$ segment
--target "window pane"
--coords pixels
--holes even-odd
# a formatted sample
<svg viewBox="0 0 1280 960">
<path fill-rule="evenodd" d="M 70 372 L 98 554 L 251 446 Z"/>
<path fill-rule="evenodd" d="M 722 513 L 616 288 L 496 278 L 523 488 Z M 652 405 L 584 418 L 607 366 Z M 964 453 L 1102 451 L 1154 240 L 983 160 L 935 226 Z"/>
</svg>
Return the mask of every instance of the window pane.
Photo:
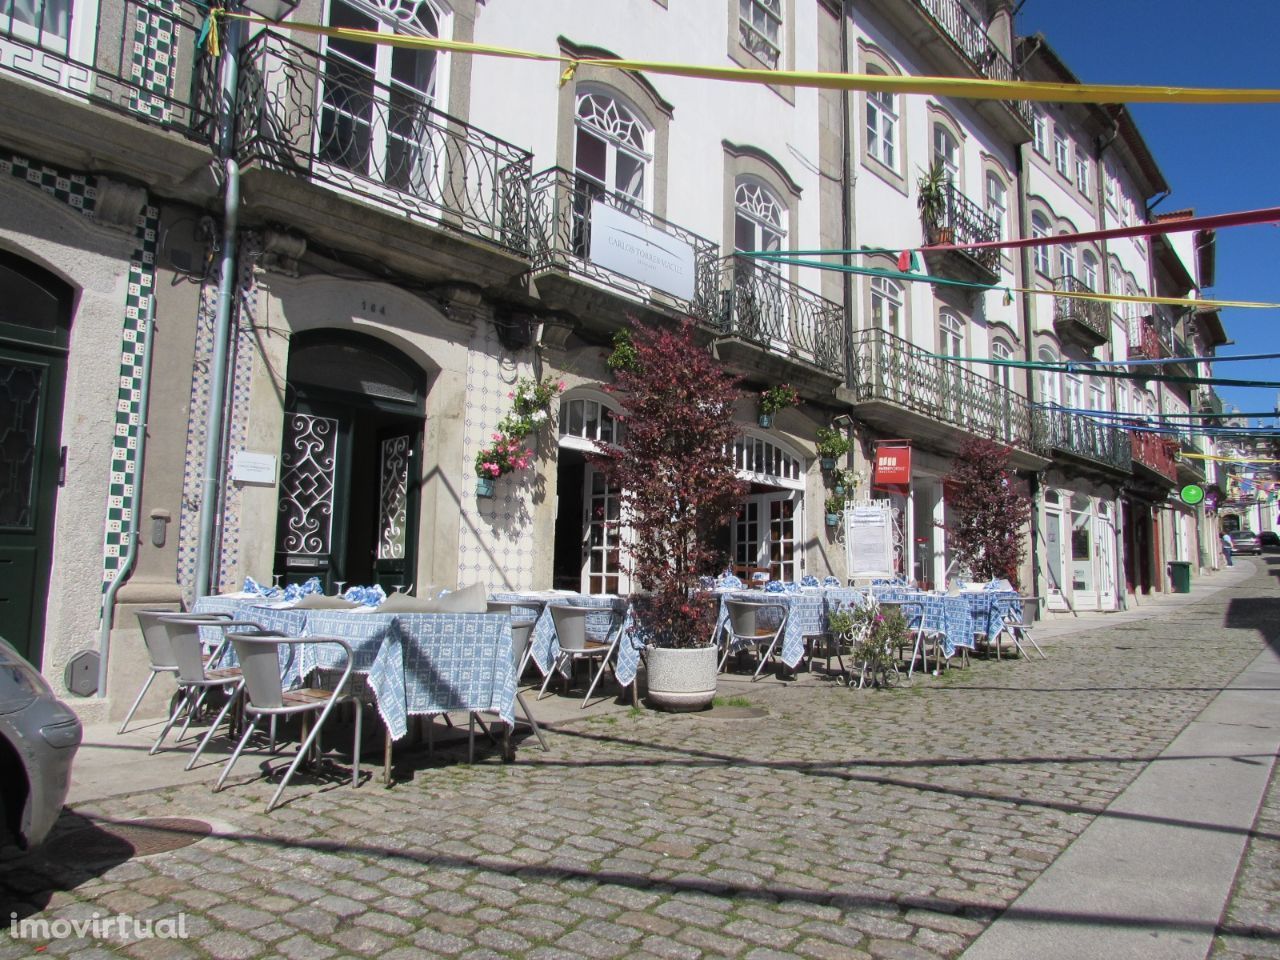
<svg viewBox="0 0 1280 960">
<path fill-rule="evenodd" d="M 617 156 L 617 180 L 615 188 L 618 192 L 638 200 L 643 199 L 645 164 L 640 160 L 627 154 L 619 152 Z"/>
<path fill-rule="evenodd" d="M 604 141 L 579 126 L 577 136 L 577 144 L 575 170 L 579 173 L 586 174 L 601 184 L 606 183 L 607 169 L 607 147 Z"/>
</svg>

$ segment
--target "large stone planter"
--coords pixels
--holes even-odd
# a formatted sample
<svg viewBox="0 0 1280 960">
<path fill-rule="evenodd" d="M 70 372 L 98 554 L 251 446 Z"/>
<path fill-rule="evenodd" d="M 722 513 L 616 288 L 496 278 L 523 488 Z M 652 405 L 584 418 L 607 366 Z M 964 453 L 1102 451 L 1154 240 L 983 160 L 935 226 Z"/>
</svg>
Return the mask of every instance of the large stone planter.
<svg viewBox="0 0 1280 960">
<path fill-rule="evenodd" d="M 649 646 L 646 654 L 647 694 L 650 705 L 657 709 L 681 712 L 709 709 L 715 696 L 718 672 L 718 649 L 714 646 L 691 648 L 668 648 Z"/>
</svg>

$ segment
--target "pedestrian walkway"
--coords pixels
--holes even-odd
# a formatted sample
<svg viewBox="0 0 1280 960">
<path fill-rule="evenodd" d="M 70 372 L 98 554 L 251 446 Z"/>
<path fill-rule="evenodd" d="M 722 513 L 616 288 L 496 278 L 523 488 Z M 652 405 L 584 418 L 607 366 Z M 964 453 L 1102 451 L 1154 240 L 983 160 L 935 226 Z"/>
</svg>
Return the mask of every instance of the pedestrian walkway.
<svg viewBox="0 0 1280 960">
<path fill-rule="evenodd" d="M 983 660 L 895 690 L 853 690 L 806 672 L 793 681 L 724 679 L 720 691 L 763 712 L 757 720 L 662 714 L 618 704 L 579 712 L 577 698 L 549 698 L 537 706 L 556 713 L 547 754 L 524 744 L 514 765 L 490 757 L 467 767 L 456 750 L 405 755 L 401 781 L 388 790 L 368 781 L 355 791 L 339 777 L 301 779 L 271 816 L 262 811 L 273 789 L 246 760 L 246 777 L 218 795 L 188 773 L 133 779 L 79 799 L 56 831 L 110 831 L 131 817 L 190 817 L 214 824 L 214 835 L 181 849 L 126 859 L 32 856 L 0 862 L 0 900 L 22 916 L 56 919 L 126 912 L 154 918 L 184 914 L 191 944 L 103 945 L 84 938 L 47 945 L 50 955 L 332 958 L 363 955 L 402 960 L 450 956 L 564 958 L 833 957 L 843 958 L 1072 957 L 1257 957 L 1280 953 L 1280 800 L 1274 782 L 1276 650 L 1280 643 L 1280 557 L 1265 556 L 1134 611 L 1043 624 L 1036 632 L 1049 658 Z M 33 955 L 0 928 L 0 960 Z M 1045 922 L 1056 923 L 1056 955 L 1030 936 Z"/>
</svg>

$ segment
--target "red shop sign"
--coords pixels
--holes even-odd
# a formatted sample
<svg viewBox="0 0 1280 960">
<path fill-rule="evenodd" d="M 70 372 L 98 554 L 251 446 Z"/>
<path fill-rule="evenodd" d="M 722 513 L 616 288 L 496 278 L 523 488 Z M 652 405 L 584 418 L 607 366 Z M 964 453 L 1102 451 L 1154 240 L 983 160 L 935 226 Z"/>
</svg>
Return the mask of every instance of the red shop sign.
<svg viewBox="0 0 1280 960">
<path fill-rule="evenodd" d="M 889 447 L 881 446 L 876 449 L 874 475 L 873 481 L 875 485 L 909 485 L 911 480 L 911 447 Z"/>
</svg>

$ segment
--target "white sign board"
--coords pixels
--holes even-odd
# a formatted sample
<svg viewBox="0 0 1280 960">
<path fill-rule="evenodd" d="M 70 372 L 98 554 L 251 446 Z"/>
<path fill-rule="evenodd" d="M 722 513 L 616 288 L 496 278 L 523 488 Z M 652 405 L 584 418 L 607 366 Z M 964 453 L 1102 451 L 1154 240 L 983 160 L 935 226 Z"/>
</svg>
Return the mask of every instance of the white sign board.
<svg viewBox="0 0 1280 960">
<path fill-rule="evenodd" d="M 231 479 L 242 483 L 272 485 L 276 483 L 276 469 L 277 459 L 275 455 L 262 453 L 253 453 L 241 450 L 235 453 L 231 473 Z"/>
<path fill-rule="evenodd" d="M 845 519 L 847 577 L 852 578 L 891 578 L 895 576 L 894 549 L 894 534 L 892 508 L 889 501 L 871 501 L 846 506 Z"/>
<path fill-rule="evenodd" d="M 691 245 L 651 225 L 642 222 L 607 204 L 597 200 L 592 203 L 589 257 L 592 263 L 690 302 L 695 298 L 695 254 Z"/>
</svg>

